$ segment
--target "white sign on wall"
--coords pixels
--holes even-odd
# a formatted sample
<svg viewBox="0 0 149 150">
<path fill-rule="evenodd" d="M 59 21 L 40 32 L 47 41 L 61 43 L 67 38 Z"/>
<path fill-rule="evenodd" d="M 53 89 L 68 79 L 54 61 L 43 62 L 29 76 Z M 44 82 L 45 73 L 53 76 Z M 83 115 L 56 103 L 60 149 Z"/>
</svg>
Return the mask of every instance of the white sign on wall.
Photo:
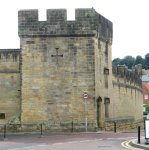
<svg viewBox="0 0 149 150">
<path fill-rule="evenodd" d="M 149 139 L 149 120 L 145 120 L 145 139 Z"/>
<path fill-rule="evenodd" d="M 146 110 L 146 107 L 143 107 L 143 112 L 147 111 Z"/>
</svg>

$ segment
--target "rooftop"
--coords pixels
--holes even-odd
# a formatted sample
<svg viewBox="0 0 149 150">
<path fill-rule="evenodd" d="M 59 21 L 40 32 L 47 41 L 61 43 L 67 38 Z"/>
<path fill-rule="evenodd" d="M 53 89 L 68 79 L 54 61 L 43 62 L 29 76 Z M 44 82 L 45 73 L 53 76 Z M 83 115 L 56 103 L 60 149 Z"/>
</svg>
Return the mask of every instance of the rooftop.
<svg viewBox="0 0 149 150">
<path fill-rule="evenodd" d="M 149 82 L 149 77 L 145 75 L 143 76 L 142 77 L 142 82 Z"/>
</svg>

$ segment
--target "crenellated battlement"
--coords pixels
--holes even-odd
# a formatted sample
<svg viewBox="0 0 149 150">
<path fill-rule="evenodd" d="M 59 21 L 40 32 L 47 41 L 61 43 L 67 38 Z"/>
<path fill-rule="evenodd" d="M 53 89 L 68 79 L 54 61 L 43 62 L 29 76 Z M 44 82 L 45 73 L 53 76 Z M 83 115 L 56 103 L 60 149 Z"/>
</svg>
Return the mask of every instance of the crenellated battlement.
<svg viewBox="0 0 149 150">
<path fill-rule="evenodd" d="M 112 42 L 113 33 L 113 29 L 112 22 L 111 22 L 101 15 L 96 12 L 95 9 L 75 9 L 75 21 L 67 21 L 67 10 L 65 9 L 48 9 L 47 12 L 47 21 L 38 21 L 38 10 L 36 9 L 34 10 L 21 10 L 18 12 L 18 16 L 19 36 L 22 37 L 27 36 L 25 37 L 46 36 L 93 36 L 97 36 L 101 39 L 107 41 Z"/>
<path fill-rule="evenodd" d="M 132 67 L 132 71 L 129 71 L 127 67 L 123 65 L 114 66 L 113 64 L 112 69 L 113 77 L 114 75 L 117 79 L 117 82 L 121 82 L 119 80 L 123 79 L 123 83 L 126 84 L 130 83 L 129 84 L 131 85 L 138 86 L 142 89 L 142 80 L 140 78 L 142 75 L 142 65 L 138 64 L 140 65 L 136 65 L 135 67 Z"/>
<path fill-rule="evenodd" d="M 19 69 L 20 63 L 19 65 L 20 57 L 20 49 L 0 49 L 0 73 L 19 73 L 20 71 L 20 67 Z"/>
</svg>

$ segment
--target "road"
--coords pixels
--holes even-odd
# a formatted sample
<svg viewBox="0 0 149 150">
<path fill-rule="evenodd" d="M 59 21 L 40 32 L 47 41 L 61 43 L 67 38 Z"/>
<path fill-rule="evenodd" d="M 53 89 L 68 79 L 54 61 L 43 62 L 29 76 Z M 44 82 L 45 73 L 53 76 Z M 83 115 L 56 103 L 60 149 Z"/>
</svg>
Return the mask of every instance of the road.
<svg viewBox="0 0 149 150">
<path fill-rule="evenodd" d="M 134 149 L 136 149 L 129 144 L 129 141 L 133 139 L 137 139 L 137 132 L 135 133 L 102 133 L 104 134 L 98 133 L 81 134 L 69 135 L 65 135 L 49 136 L 40 138 L 36 137 L 33 137 L 33 135 L 28 135 L 28 139 L 26 136 L 24 139 L 20 137 L 20 139 L 15 139 L 4 141 L 0 141 L 0 150 L 50 150 L 48 149 L 53 150 L 125 150 L 129 148 Z M 144 137 L 144 132 L 141 132 L 141 136 Z"/>
</svg>

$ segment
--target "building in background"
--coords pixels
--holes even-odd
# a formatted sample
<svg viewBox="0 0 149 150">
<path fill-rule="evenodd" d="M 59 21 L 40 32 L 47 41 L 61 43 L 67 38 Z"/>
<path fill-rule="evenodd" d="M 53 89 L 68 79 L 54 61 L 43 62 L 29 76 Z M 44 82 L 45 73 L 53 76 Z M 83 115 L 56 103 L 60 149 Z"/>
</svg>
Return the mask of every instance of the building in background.
<svg viewBox="0 0 149 150">
<path fill-rule="evenodd" d="M 142 83 L 143 97 L 143 104 L 149 104 L 149 77 L 147 76 L 142 76 Z"/>
<path fill-rule="evenodd" d="M 143 72 L 147 75 L 149 75 L 149 70 L 142 69 Z"/>
</svg>

